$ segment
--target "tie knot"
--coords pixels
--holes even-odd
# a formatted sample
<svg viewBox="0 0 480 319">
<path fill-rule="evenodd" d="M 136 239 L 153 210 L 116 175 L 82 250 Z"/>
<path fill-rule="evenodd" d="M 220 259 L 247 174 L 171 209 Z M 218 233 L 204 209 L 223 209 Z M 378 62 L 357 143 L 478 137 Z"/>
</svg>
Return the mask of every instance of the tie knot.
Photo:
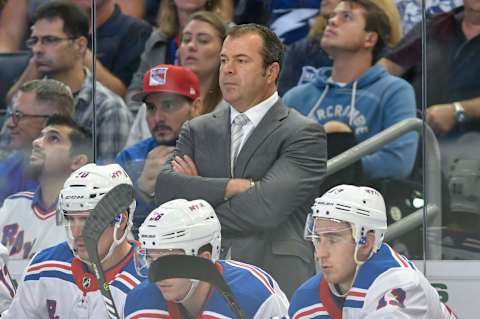
<svg viewBox="0 0 480 319">
<path fill-rule="evenodd" d="M 249 121 L 249 118 L 243 113 L 237 114 L 233 121 L 234 124 L 239 126 L 242 127 L 246 125 Z"/>
</svg>

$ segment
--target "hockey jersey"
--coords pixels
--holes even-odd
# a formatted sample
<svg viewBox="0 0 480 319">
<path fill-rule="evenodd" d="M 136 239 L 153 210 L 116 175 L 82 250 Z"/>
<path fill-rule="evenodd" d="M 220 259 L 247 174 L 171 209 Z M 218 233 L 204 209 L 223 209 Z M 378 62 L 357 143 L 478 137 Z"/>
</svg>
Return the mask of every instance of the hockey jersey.
<svg viewBox="0 0 480 319">
<path fill-rule="evenodd" d="M 360 268 L 352 286 L 345 299 L 342 308 L 337 303 L 338 297 L 333 296 L 328 284 L 320 273 L 311 278 L 299 287 L 293 295 L 288 313 L 292 319 L 334 319 L 341 318 L 346 319 L 409 318 L 416 319 L 422 318 L 453 319 L 457 317 L 441 302 L 437 292 L 429 283 L 422 273 L 417 270 L 411 261 L 399 254 L 386 244 L 382 244 L 381 248 L 366 262 Z"/>
<path fill-rule="evenodd" d="M 97 283 L 93 274 L 89 272 L 86 265 L 78 259 L 74 257 L 67 243 L 64 242 L 56 246 L 40 251 L 34 258 L 28 267 L 22 282 L 9 309 L 2 314 L 2 319 L 11 318 L 64 319 L 108 318 L 107 312 L 102 295 L 98 289 Z M 127 293 L 138 285 L 141 281 L 135 270 L 133 254 L 134 254 L 134 246 L 129 253 L 114 267 L 105 273 L 106 280 L 110 285 L 110 290 L 118 313 L 123 319 L 123 309 Z"/>
<path fill-rule="evenodd" d="M 21 192 L 10 196 L 5 200 L 3 205 L 0 209 L 0 234 L 1 242 L 8 250 L 8 267 L 11 275 L 17 282 L 21 281 L 22 274 L 35 253 L 41 250 L 58 244 L 66 240 L 66 233 L 64 227 L 56 223 L 56 204 L 49 208 L 45 208 L 41 206 L 41 192 L 39 187 L 35 193 L 29 192 Z"/>
<path fill-rule="evenodd" d="M 288 300 L 274 279 L 260 268 L 251 265 L 230 260 L 216 262 L 216 267 L 222 274 L 227 284 L 231 289 L 240 307 L 247 318 L 257 319 L 286 318 L 288 309 Z M 124 313 L 126 319 L 157 318 L 181 319 L 180 312 L 177 304 L 165 301 L 158 287 L 153 283 L 146 281 L 128 294 Z M 214 288 L 207 299 L 203 312 L 198 318 L 210 319 L 219 318 L 236 318 L 219 290 Z"/>
</svg>

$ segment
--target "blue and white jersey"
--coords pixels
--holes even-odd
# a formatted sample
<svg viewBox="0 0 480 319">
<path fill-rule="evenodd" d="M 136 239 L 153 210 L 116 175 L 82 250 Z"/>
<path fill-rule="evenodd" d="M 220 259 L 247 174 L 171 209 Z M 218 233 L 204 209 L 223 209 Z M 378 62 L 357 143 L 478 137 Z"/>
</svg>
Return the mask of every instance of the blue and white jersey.
<svg viewBox="0 0 480 319">
<path fill-rule="evenodd" d="M 417 270 L 411 261 L 399 254 L 386 244 L 382 244 L 380 250 L 376 253 L 364 264 L 360 268 L 352 287 L 346 296 L 342 305 L 339 297 L 333 295 L 329 285 L 320 273 L 311 278 L 299 287 L 293 295 L 289 310 L 290 319 L 320 319 L 339 318 L 348 319 L 407 318 L 418 319 L 422 318 L 455 319 L 455 315 L 441 302 L 437 292 L 430 284 L 421 272 Z"/>
<path fill-rule="evenodd" d="M 274 279 L 263 270 L 255 266 L 231 260 L 221 260 L 216 263 L 216 267 L 222 273 L 225 280 L 247 318 L 258 319 L 268 319 L 273 317 L 286 318 L 288 309 L 288 300 Z M 128 294 L 124 314 L 126 319 L 157 318 L 181 319 L 180 312 L 176 303 L 165 301 L 159 289 L 155 283 L 145 282 Z M 219 290 L 213 288 L 203 308 L 203 313 L 196 318 L 215 319 L 236 318 Z"/>
<path fill-rule="evenodd" d="M 63 319 L 98 318 L 108 318 L 103 298 L 99 290 L 94 275 L 90 273 L 86 265 L 78 259 L 74 257 L 67 243 L 64 242 L 56 246 L 40 251 L 34 258 L 27 268 L 24 278 L 18 289 L 10 308 L 2 314 L 2 319 L 11 318 Z M 105 273 L 106 280 L 110 285 L 110 290 L 120 317 L 123 318 L 123 309 L 127 293 L 138 285 L 142 279 L 136 274 L 133 258 L 134 250 L 133 246 L 129 253 L 115 266 Z"/>
<path fill-rule="evenodd" d="M 271 14 L 270 23 L 270 27 L 285 44 L 288 45 L 303 38 L 308 34 L 310 27 L 310 20 L 314 18 L 319 12 L 321 0 L 271 0 L 270 7 Z"/>
<path fill-rule="evenodd" d="M 7 248 L 9 257 L 7 265 L 11 275 L 18 282 L 20 282 L 25 269 L 33 257 L 35 253 L 43 249 L 59 244 L 67 239 L 65 230 L 63 226 L 58 224 L 56 220 L 56 203 L 50 207 L 42 207 L 41 202 L 41 191 L 38 187 L 36 192 L 20 192 L 10 196 L 5 200 L 3 205 L 0 209 L 0 233 L 1 243 Z"/>
</svg>

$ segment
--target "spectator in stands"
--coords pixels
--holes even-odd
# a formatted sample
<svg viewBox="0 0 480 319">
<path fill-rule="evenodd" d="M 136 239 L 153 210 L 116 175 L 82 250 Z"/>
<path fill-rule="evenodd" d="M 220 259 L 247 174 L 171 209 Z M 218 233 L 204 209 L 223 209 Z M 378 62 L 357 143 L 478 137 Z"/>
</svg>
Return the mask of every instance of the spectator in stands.
<svg viewBox="0 0 480 319">
<path fill-rule="evenodd" d="M 149 24 L 139 19 L 123 14 L 115 0 L 96 0 L 96 6 L 97 28 L 96 32 L 97 42 L 97 49 L 96 79 L 121 97 L 124 96 L 133 74 L 138 66 L 146 41 L 150 34 L 152 29 Z M 16 52 L 26 48 L 21 45 L 26 33 L 27 29 L 32 23 L 33 16 L 40 6 L 52 0 L 10 0 L 4 14 L 0 20 L 0 52 Z M 79 0 L 70 0 L 83 7 L 90 15 L 91 1 Z M 90 49 L 87 49 L 85 65 L 92 70 L 92 55 Z M 89 48 L 91 46 L 89 35 Z"/>
<path fill-rule="evenodd" d="M 96 138 L 97 158 L 106 161 L 113 160 L 117 154 L 125 145 L 131 121 L 131 115 L 122 99 L 97 81 L 95 95 L 95 110 L 92 96 L 93 76 L 83 62 L 87 49 L 87 42 L 89 24 L 87 15 L 74 3 L 53 1 L 41 7 L 36 13 L 34 17 L 31 36 L 27 42 L 32 49 L 33 55 L 29 64 L 19 80 L 9 91 L 10 98 L 17 91 L 19 86 L 27 80 L 45 77 L 54 78 L 68 85 L 75 96 L 75 112 L 74 119 L 81 125 L 88 128 L 96 127 Z M 96 111 L 96 119 L 94 123 L 93 111 Z"/>
<path fill-rule="evenodd" d="M 360 0 L 358 1 L 343 1 L 338 4 L 329 20 L 321 41 L 322 48 L 333 58 L 333 66 L 320 69 L 313 82 L 295 87 L 285 94 L 284 100 L 287 105 L 298 110 L 303 114 L 323 124 L 333 121 L 340 122 L 349 127 L 358 143 L 405 119 L 415 118 L 415 101 L 413 89 L 406 81 L 388 74 L 381 65 L 374 65 L 388 40 L 390 30 L 389 19 L 380 7 L 370 0 Z M 370 179 L 393 177 L 403 178 L 409 175 L 415 160 L 417 141 L 416 133 L 409 133 L 386 145 L 376 152 L 362 158 L 362 169 L 365 176 Z"/>
<path fill-rule="evenodd" d="M 162 1 L 160 5 L 160 12 L 158 20 L 158 29 L 153 32 L 145 45 L 145 49 L 141 57 L 141 61 L 139 66 L 133 77 L 127 93 L 127 102 L 130 108 L 136 111 L 141 105 L 137 103 L 131 103 L 131 96 L 136 93 L 142 90 L 143 76 L 149 69 L 159 64 L 177 64 L 178 60 L 177 49 L 180 44 L 180 35 L 187 22 L 190 15 L 196 11 L 205 10 L 213 12 L 221 17 L 221 0 L 184 1 L 176 0 L 171 1 Z"/>
<path fill-rule="evenodd" d="M 176 144 L 175 157 L 164 166 L 157 179 L 155 197 L 157 205 L 175 198 L 197 199 L 202 197 L 214 206 L 221 223 L 224 235 L 223 252 L 224 257 L 230 250 L 232 258 L 254 264 L 264 269 L 277 279 L 283 291 L 289 296 L 300 282 L 314 272 L 313 253 L 310 244 L 301 241 L 305 212 L 318 191 L 325 172 L 326 147 L 324 130 L 320 125 L 285 107 L 276 93 L 276 83 L 281 66 L 284 46 L 274 32 L 263 26 L 255 24 L 234 26 L 222 45 L 220 72 L 220 85 L 224 99 L 232 106 L 191 119 L 185 123 Z"/>
<path fill-rule="evenodd" d="M 189 69 L 183 66 L 165 65 L 158 65 L 145 73 L 143 91 L 136 94 L 131 98 L 146 103 L 146 110 L 145 119 L 148 125 L 151 137 L 131 146 L 119 153 L 116 160 L 125 170 L 134 183 L 137 194 L 137 206 L 134 217 L 134 232 L 142 224 L 145 218 L 152 209 L 151 203 L 152 196 L 148 190 L 153 188 L 161 168 L 173 153 L 176 141 L 183 123 L 191 118 L 195 109 L 201 107 L 200 88 L 200 83 L 196 75 Z"/>
<path fill-rule="evenodd" d="M 199 77 L 201 88 L 202 107 L 196 111 L 194 115 L 199 115 L 207 113 L 219 108 L 227 107 L 227 103 L 223 100 L 220 88 L 218 82 L 218 73 L 220 62 L 220 51 L 226 32 L 226 27 L 222 20 L 216 14 L 206 11 L 200 11 L 192 14 L 183 30 L 179 50 L 179 63 L 189 68 Z M 138 112 L 128 138 L 127 146 L 131 145 L 151 136 L 149 128 L 145 120 L 146 110 L 145 105 L 142 105 Z"/>
<path fill-rule="evenodd" d="M 478 78 L 480 71 L 480 63 L 477 55 L 480 49 L 480 2 L 476 0 L 465 0 L 463 6 L 450 12 L 433 16 L 427 22 L 428 55 L 427 60 L 427 120 L 430 126 L 440 135 L 451 133 L 455 134 L 463 130 L 478 130 L 478 122 L 480 118 L 480 82 Z M 421 25 L 417 24 L 393 51 L 381 61 L 392 74 L 400 75 L 413 70 L 414 74 L 412 81 L 417 93 L 417 100 L 421 99 Z"/>
<path fill-rule="evenodd" d="M 96 79 L 101 83 L 121 97 L 124 97 L 134 72 L 136 71 L 140 61 L 140 56 L 144 49 L 146 42 L 152 31 L 152 27 L 147 23 L 142 20 L 123 14 L 120 9 L 115 0 L 96 0 L 96 32 L 97 48 Z M 90 14 L 92 1 L 88 0 L 72 0 Z M 92 67 L 92 53 L 90 49 L 87 49 L 85 57 L 85 64 L 91 71 Z"/>
<path fill-rule="evenodd" d="M 285 55 L 285 63 L 279 81 L 279 94 L 282 95 L 294 86 L 307 83 L 313 80 L 318 68 L 332 65 L 332 60 L 328 54 L 321 46 L 321 40 L 323 32 L 326 26 L 326 22 L 340 0 L 321 0 L 320 13 L 314 20 L 307 37 L 289 46 Z M 400 41 L 402 34 L 401 23 L 399 14 L 393 0 L 379 0 L 375 3 L 383 9 L 389 18 L 390 26 L 390 33 L 388 43 L 389 46 L 393 46 Z"/>
<path fill-rule="evenodd" d="M 58 224 L 56 220 L 57 200 L 64 183 L 71 173 L 91 160 L 91 134 L 83 128 L 78 126 L 71 118 L 63 115 L 54 115 L 48 118 L 46 125 L 37 139 L 32 142 L 33 148 L 30 159 L 30 163 L 27 173 L 31 178 L 39 182 L 38 188 L 33 192 L 19 192 L 8 197 L 0 209 L 0 236 L 2 243 L 9 251 L 9 256 L 8 266 L 14 279 L 20 280 L 24 270 L 35 253 L 40 250 L 60 243 L 67 239 L 62 225 Z"/>
<path fill-rule="evenodd" d="M 34 190 L 37 185 L 37 181 L 25 175 L 25 170 L 28 165 L 30 156 L 32 149 L 32 141 L 36 139 L 40 134 L 45 124 L 46 119 L 53 114 L 59 114 L 72 116 L 74 112 L 73 97 L 69 88 L 61 82 L 51 79 L 44 79 L 40 80 L 34 80 L 24 83 L 20 88 L 11 108 L 7 114 L 7 119 L 5 125 L 7 129 L 7 138 L 9 138 L 9 143 L 8 147 L 11 153 L 9 156 L 0 162 L 0 206 L 6 197 L 19 191 Z"/>
</svg>

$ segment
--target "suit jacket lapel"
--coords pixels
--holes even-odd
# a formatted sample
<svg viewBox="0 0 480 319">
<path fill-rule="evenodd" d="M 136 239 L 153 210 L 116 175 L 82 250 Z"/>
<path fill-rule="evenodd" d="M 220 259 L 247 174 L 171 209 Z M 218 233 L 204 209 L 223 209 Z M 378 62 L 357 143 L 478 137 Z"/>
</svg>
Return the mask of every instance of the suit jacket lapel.
<svg viewBox="0 0 480 319">
<path fill-rule="evenodd" d="M 219 156 L 219 161 L 222 166 L 226 166 L 225 168 L 228 175 L 225 176 L 230 176 L 230 149 L 231 145 L 230 136 L 230 107 L 211 113 L 214 119 L 212 125 L 214 131 L 213 140 L 209 143 L 213 148 L 211 153 L 212 157 Z M 213 159 L 211 163 L 214 163 Z"/>
<path fill-rule="evenodd" d="M 242 177 L 249 162 L 258 148 L 281 124 L 281 121 L 288 116 L 288 110 L 279 99 L 265 115 L 256 128 L 252 132 L 240 151 L 235 164 L 234 172 L 235 177 Z M 230 141 L 230 132 L 228 137 Z"/>
</svg>

